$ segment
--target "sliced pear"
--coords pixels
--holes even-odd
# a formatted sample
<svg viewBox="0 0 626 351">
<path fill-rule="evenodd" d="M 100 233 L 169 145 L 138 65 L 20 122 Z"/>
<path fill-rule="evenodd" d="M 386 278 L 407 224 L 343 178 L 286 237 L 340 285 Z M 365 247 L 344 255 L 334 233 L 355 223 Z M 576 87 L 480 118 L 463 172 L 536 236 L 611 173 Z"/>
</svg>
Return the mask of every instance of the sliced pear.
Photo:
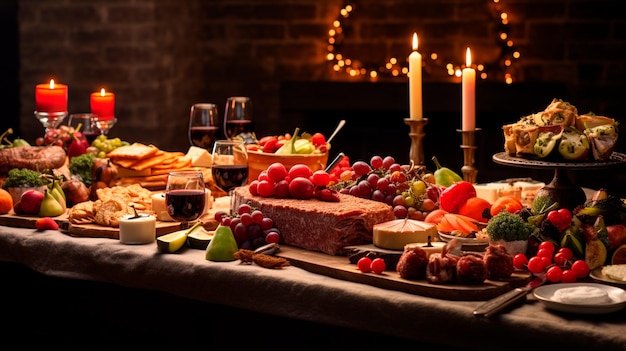
<svg viewBox="0 0 626 351">
<path fill-rule="evenodd" d="M 208 232 L 204 230 L 200 230 L 192 233 L 187 236 L 187 243 L 192 249 L 206 250 L 206 249 L 214 235 L 215 231 L 210 231 Z"/>
<path fill-rule="evenodd" d="M 167 253 L 175 253 L 179 251 L 185 244 L 187 240 L 187 230 L 181 230 L 171 233 L 167 234 L 157 237 L 157 247 L 160 252 Z"/>
<path fill-rule="evenodd" d="M 551 155 L 558 149 L 558 146 L 562 136 L 563 127 L 559 125 L 554 126 L 546 127 L 540 127 L 540 131 L 534 145 L 534 151 L 536 155 L 540 158 L 546 158 Z"/>
</svg>

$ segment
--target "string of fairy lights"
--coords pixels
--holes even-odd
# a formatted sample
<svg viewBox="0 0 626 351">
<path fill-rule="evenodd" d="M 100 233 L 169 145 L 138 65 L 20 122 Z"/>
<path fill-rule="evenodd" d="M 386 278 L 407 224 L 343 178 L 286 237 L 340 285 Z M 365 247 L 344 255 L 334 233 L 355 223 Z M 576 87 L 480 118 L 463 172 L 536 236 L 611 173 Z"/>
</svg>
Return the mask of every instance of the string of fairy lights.
<svg viewBox="0 0 626 351">
<path fill-rule="evenodd" d="M 382 77 L 399 77 L 408 75 L 408 63 L 406 59 L 401 61 L 396 57 L 390 57 L 383 63 L 368 62 L 364 60 L 348 56 L 342 50 L 342 45 L 345 39 L 345 27 L 355 7 L 350 3 L 346 3 L 341 9 L 328 32 L 328 48 L 327 59 L 332 65 L 332 69 L 337 72 L 344 72 L 352 77 L 368 77 L 373 80 Z M 496 39 L 500 49 L 499 59 L 491 63 L 482 63 L 472 64 L 481 79 L 487 79 L 491 77 L 497 77 L 510 85 L 513 81 L 513 63 L 520 58 L 520 53 L 516 48 L 510 36 L 510 25 L 507 12 L 503 11 L 500 0 L 491 0 L 497 15 L 498 21 Z M 465 64 L 456 64 L 443 61 L 435 51 L 423 56 L 427 58 L 424 62 L 424 66 L 437 66 L 446 71 L 448 76 L 460 77 Z"/>
</svg>

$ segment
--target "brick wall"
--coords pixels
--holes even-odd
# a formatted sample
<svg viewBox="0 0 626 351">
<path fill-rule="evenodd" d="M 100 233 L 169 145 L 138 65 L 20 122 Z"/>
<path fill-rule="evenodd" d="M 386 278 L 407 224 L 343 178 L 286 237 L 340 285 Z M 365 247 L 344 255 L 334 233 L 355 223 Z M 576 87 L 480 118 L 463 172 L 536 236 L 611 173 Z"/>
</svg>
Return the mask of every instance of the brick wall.
<svg viewBox="0 0 626 351">
<path fill-rule="evenodd" d="M 286 82 L 368 82 L 368 78 L 350 77 L 344 72 L 334 72 L 326 60 L 328 31 L 344 4 L 344 0 L 219 0 L 213 1 L 164 0 L 18 0 L 19 35 L 20 125 L 23 135 L 32 140 L 44 131 L 32 115 L 34 108 L 34 85 L 53 79 L 69 85 L 69 112 L 83 112 L 89 110 L 89 94 L 103 87 L 116 93 L 116 113 L 119 121 L 110 134 L 124 139 L 152 143 L 169 150 L 187 150 L 186 132 L 189 106 L 194 102 L 211 101 L 222 107 L 228 95 L 247 95 L 253 97 L 258 132 L 262 135 L 288 132 L 282 126 L 288 124 L 282 117 L 281 87 Z M 420 52 L 427 56 L 436 51 L 439 60 L 425 59 L 424 84 L 443 82 L 458 84 L 459 80 L 448 75 L 444 67 L 446 63 L 463 64 L 466 46 L 472 47 L 473 61 L 488 64 L 490 82 L 502 82 L 503 68 L 498 30 L 506 30 L 521 56 L 510 68 L 515 83 L 561 84 L 567 89 L 564 97 L 584 111 L 591 111 L 620 119 L 626 114 L 622 84 L 626 77 L 626 17 L 618 8 L 618 0 L 500 0 L 499 4 L 481 0 L 355 0 L 353 13 L 344 23 L 345 37 L 340 51 L 364 65 L 382 65 L 391 57 L 397 57 L 402 65 L 410 51 L 412 32 L 420 35 Z M 381 76 L 378 80 L 406 86 L 406 77 Z M 460 96 L 437 97 L 460 111 Z M 518 119 L 518 114 L 482 122 L 498 125 Z M 510 24 L 503 28 L 497 15 L 506 11 Z M 331 132 L 337 122 L 329 121 L 318 128 Z M 543 108 L 543 104 L 529 106 L 523 113 L 530 113 Z M 405 98 L 393 110 L 408 110 Z M 508 96 L 511 100 L 534 96 L 531 88 L 525 96 Z M 406 125 L 397 121 L 399 133 L 406 134 Z M 365 100 L 370 98 L 367 93 L 353 98 Z M 430 102 L 425 100 L 424 109 L 427 114 Z M 458 128 L 456 119 L 450 128 Z"/>
</svg>

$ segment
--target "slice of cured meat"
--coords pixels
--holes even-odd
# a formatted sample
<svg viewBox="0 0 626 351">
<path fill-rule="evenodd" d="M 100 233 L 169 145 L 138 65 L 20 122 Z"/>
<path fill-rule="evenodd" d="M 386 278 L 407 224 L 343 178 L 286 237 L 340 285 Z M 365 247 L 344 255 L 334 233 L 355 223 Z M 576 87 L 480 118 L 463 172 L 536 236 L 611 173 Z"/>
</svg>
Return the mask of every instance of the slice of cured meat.
<svg viewBox="0 0 626 351">
<path fill-rule="evenodd" d="M 286 244 L 314 251 L 319 251 L 332 255 L 344 255 L 349 252 L 343 248 L 353 245 L 371 244 L 373 239 L 373 228 L 375 224 L 395 219 L 391 206 L 380 202 L 359 198 L 350 195 L 340 194 L 340 202 L 326 202 L 314 199 L 303 200 L 266 198 L 251 195 L 247 186 L 234 189 L 232 207 L 237 208 L 240 204 L 247 203 L 251 206 L 260 210 L 274 221 L 275 227 L 280 230 Z"/>
</svg>

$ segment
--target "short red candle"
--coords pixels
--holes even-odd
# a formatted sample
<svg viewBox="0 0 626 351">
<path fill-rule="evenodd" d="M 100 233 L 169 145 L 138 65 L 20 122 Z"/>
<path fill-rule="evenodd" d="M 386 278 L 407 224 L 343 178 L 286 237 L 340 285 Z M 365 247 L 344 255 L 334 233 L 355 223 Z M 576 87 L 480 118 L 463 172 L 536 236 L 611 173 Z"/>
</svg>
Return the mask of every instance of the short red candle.
<svg viewBox="0 0 626 351">
<path fill-rule="evenodd" d="M 114 111 L 115 99 L 115 95 L 110 92 L 105 92 L 105 88 L 100 90 L 102 91 L 98 92 L 91 93 L 90 99 L 91 113 L 98 116 L 99 119 L 104 120 L 113 119 L 115 115 Z"/>
<path fill-rule="evenodd" d="M 35 95 L 36 101 L 36 111 L 49 113 L 60 112 L 67 112 L 68 90 L 67 85 L 61 84 L 55 84 L 53 79 L 49 84 L 40 84 L 36 85 Z"/>
</svg>

